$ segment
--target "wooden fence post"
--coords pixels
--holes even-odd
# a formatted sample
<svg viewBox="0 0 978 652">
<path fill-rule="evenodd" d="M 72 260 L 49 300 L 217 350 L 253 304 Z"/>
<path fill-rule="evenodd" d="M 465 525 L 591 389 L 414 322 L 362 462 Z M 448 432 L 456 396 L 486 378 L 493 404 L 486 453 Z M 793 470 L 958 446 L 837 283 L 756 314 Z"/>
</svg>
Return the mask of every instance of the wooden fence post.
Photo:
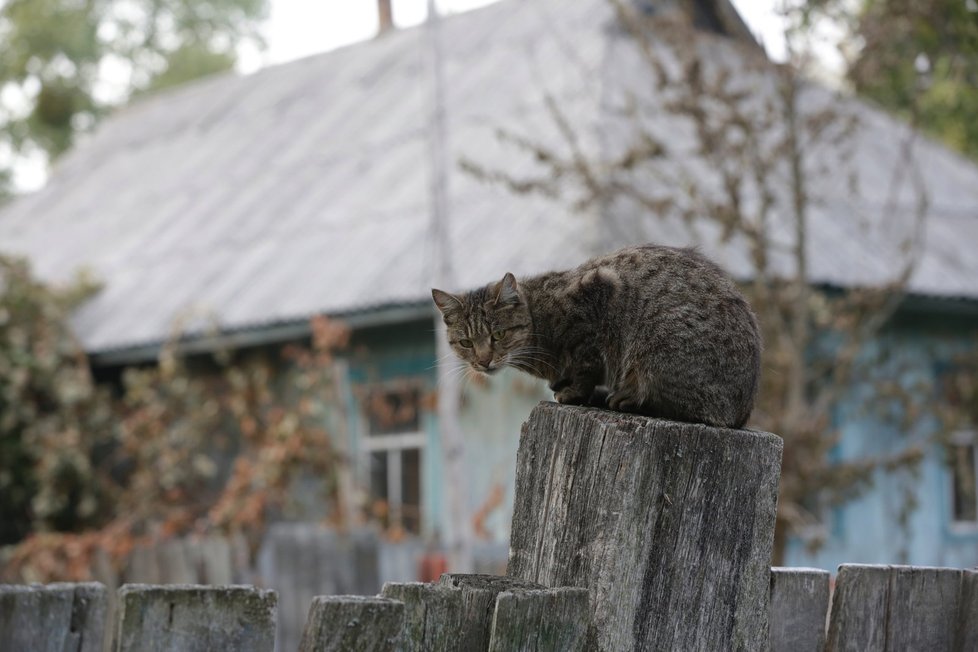
<svg viewBox="0 0 978 652">
<path fill-rule="evenodd" d="M 491 639 L 493 617 L 497 595 L 506 591 L 535 590 L 546 588 L 534 582 L 499 576 L 476 574 L 458 574 L 446 573 L 441 576 L 438 584 L 450 587 L 457 587 L 461 589 L 461 621 L 459 650 L 487 650 Z"/>
<path fill-rule="evenodd" d="M 532 650 L 536 652 L 583 652 L 586 648 L 590 610 L 587 590 L 574 588 L 557 588 L 551 589 L 500 593 L 497 597 L 488 652 L 509 652 L 515 650 Z"/>
<path fill-rule="evenodd" d="M 102 652 L 107 604 L 107 590 L 102 584 L 94 583 L 59 583 L 44 585 L 0 585 L 0 650 L 30 650 L 34 652 Z"/>
<path fill-rule="evenodd" d="M 453 650 L 458 642 L 462 619 L 462 590 L 457 587 L 417 582 L 405 583 L 395 583 L 389 582 L 384 585 L 381 593 L 383 597 L 403 602 L 405 606 L 401 644 L 403 652 L 422 652 L 448 650 Z"/>
<path fill-rule="evenodd" d="M 806 568 L 776 568 L 771 568 L 770 603 L 769 616 L 770 652 L 822 652 L 824 648 L 830 588 L 830 573 L 826 570 Z"/>
<path fill-rule="evenodd" d="M 978 650 L 978 570 L 968 570 L 963 572 L 959 605 L 959 616 L 955 639 L 956 645 L 955 649 L 962 652 L 970 650 Z"/>
<path fill-rule="evenodd" d="M 830 651 L 852 650 L 862 652 L 897 650 L 949 650 L 965 652 L 976 649 L 973 644 L 978 638 L 976 606 L 974 572 L 948 568 L 846 564 L 839 567 L 834 596 L 826 649 Z"/>
<path fill-rule="evenodd" d="M 399 649 L 400 634 L 404 620 L 404 603 L 381 597 L 351 596 L 318 596 L 313 600 L 299 647 L 299 652 L 393 652 Z"/>
<path fill-rule="evenodd" d="M 119 589 L 117 623 L 114 649 L 118 652 L 159 652 L 177 650 L 184 652 L 206 652 L 212 650 L 235 650 L 239 652 L 271 652 L 274 648 L 275 621 L 277 598 L 275 592 L 247 586 L 153 585 L 126 584 Z"/>
<path fill-rule="evenodd" d="M 769 581 L 782 443 L 781 438 L 762 432 L 724 429 L 542 402 L 530 415 L 520 439 L 508 575 L 552 586 L 574 586 L 590 589 L 593 626 L 591 646 L 603 650 L 761 650 L 767 646 Z"/>
</svg>

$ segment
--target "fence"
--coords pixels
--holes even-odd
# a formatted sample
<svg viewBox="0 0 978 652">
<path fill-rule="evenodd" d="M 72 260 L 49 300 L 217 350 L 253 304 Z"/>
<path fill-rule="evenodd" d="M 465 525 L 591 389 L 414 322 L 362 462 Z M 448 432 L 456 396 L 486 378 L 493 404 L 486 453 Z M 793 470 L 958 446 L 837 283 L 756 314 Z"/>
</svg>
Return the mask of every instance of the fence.
<svg viewBox="0 0 978 652">
<path fill-rule="evenodd" d="M 951 569 L 847 565 L 839 568 L 828 626 L 829 574 L 816 569 L 769 569 L 781 444 L 774 435 L 660 421 L 613 413 L 543 404 L 534 411 L 521 434 L 508 577 L 446 574 L 437 583 L 386 583 L 377 597 L 311 596 L 301 639 L 280 649 L 321 650 L 764 650 L 978 650 L 978 572 Z M 114 650 L 273 650 L 278 594 L 249 587 L 162 586 L 128 585 L 118 590 L 118 607 L 109 621 Z M 0 649 L 96 651 L 101 646 L 110 591 L 99 585 L 0 586 Z"/>
</svg>

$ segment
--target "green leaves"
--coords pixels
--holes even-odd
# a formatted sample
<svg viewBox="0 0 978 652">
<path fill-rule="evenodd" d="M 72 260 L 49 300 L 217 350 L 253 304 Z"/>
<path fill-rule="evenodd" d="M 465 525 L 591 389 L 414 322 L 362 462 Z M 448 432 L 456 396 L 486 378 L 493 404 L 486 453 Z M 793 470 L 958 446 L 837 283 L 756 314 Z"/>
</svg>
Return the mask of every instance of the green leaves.
<svg viewBox="0 0 978 652">
<path fill-rule="evenodd" d="M 863 45 L 848 69 L 848 76 L 859 92 L 914 123 L 954 148 L 973 157 L 978 157 L 978 125 L 974 119 L 978 104 L 978 5 L 961 0 L 866 0 L 854 32 Z"/>
<path fill-rule="evenodd" d="M 17 163 L 17 158 L 39 150 L 52 161 L 71 147 L 76 133 L 90 128 L 105 114 L 128 101 L 135 93 L 174 86 L 207 75 L 232 69 L 238 44 L 248 41 L 261 45 L 257 23 L 266 15 L 268 0 L 9 0 L 0 9 L 0 87 L 5 88 L 4 105 L 0 107 L 0 148 L 6 144 L 16 155 L 0 169 L 0 196 L 9 188 L 9 172 Z M 104 78 L 111 68 L 113 80 L 124 79 L 108 85 Z"/>
</svg>

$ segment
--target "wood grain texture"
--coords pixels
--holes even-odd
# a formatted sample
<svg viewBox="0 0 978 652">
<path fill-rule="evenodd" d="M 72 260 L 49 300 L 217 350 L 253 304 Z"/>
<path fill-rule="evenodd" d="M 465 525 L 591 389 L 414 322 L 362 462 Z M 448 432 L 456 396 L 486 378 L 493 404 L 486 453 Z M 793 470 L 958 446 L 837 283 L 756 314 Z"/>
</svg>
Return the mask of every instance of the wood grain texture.
<svg viewBox="0 0 978 652">
<path fill-rule="evenodd" d="M 213 650 L 235 650 L 239 652 L 269 652 L 273 651 L 277 600 L 275 592 L 243 586 L 159 585 L 126 584 L 119 589 L 115 644 L 116 652 L 161 652 L 165 651 L 202 652 Z"/>
<path fill-rule="evenodd" d="M 769 618 L 770 652 L 822 652 L 825 643 L 827 614 L 830 590 L 830 574 L 827 570 L 804 568 L 776 568 L 771 568 L 771 580 Z"/>
<path fill-rule="evenodd" d="M 304 632 L 299 647 L 299 652 L 393 652 L 399 649 L 399 641 L 404 619 L 404 603 L 380 597 L 352 596 L 317 596 L 312 602 Z"/>
<path fill-rule="evenodd" d="M 406 652 L 421 652 L 455 650 L 459 640 L 462 618 L 462 591 L 459 587 L 416 582 L 409 583 L 386 583 L 380 593 L 383 597 L 404 602 L 404 623 L 401 639 L 401 651 Z"/>
<path fill-rule="evenodd" d="M 978 650 L 978 570 L 967 570 L 963 572 L 959 605 L 959 615 L 956 629 L 955 650 L 959 652 L 965 652 Z"/>
<path fill-rule="evenodd" d="M 497 594 L 508 591 L 535 590 L 546 588 L 535 582 L 508 577 L 480 574 L 457 574 L 447 573 L 440 576 L 439 585 L 459 588 L 461 592 L 461 626 L 458 647 L 461 651 L 476 651 L 487 650 L 491 639 L 492 623 Z"/>
<path fill-rule="evenodd" d="M 583 652 L 586 648 L 590 615 L 587 590 L 574 588 L 505 592 L 498 594 L 493 618 L 489 652 L 510 652 L 516 650 L 527 652 Z"/>
<path fill-rule="evenodd" d="M 839 566 L 826 649 L 831 651 L 876 652 L 903 650 L 975 650 L 969 644 L 968 622 L 973 622 L 978 616 L 971 601 L 967 571 L 945 568 L 853 564 Z"/>
<path fill-rule="evenodd" d="M 768 592 L 782 441 L 774 435 L 754 431 L 721 429 L 592 409 L 540 403 L 524 426 L 520 441 L 508 575 L 552 586 L 574 586 L 590 589 L 593 624 L 590 645 L 602 650 L 760 650 L 767 646 Z"/>
<path fill-rule="evenodd" d="M 107 591 L 104 585 L 97 583 L 57 583 L 46 585 L 0 585 L 0 650 L 29 650 L 39 652 L 102 652 L 107 604 Z"/>
</svg>

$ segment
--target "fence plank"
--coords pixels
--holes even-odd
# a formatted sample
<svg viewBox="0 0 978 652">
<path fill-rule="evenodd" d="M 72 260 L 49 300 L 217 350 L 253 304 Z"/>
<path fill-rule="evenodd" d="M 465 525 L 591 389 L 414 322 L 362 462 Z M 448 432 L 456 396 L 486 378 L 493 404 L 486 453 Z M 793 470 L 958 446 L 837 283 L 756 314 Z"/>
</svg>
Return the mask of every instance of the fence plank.
<svg viewBox="0 0 978 652">
<path fill-rule="evenodd" d="M 781 439 L 768 433 L 713 428 L 605 411 L 543 403 L 533 410 L 520 439 L 508 575 L 551 585 L 589 588 L 596 645 L 601 649 L 762 649 L 767 645 L 770 566 L 782 445 Z"/>
<path fill-rule="evenodd" d="M 201 583 L 212 585 L 229 585 L 235 582 L 232 566 L 232 553 L 231 546 L 227 538 L 220 536 L 208 536 L 202 538 L 194 543 L 195 561 L 199 568 Z"/>
<path fill-rule="evenodd" d="M 827 613 L 830 589 L 830 573 L 826 570 L 806 568 L 782 568 L 776 567 L 771 569 L 769 624 L 771 652 L 822 652 L 825 642 Z"/>
<path fill-rule="evenodd" d="M 586 589 L 566 588 L 551 589 L 500 593 L 496 598 L 489 652 L 508 652 L 515 650 L 530 652 L 581 652 L 587 648 L 590 613 Z"/>
<path fill-rule="evenodd" d="M 871 652 L 885 649 L 886 638 L 885 617 L 889 594 L 889 566 L 859 565 L 853 564 L 839 566 L 833 598 L 827 645 L 827 650 L 846 650 Z"/>
<path fill-rule="evenodd" d="M 959 607 L 959 613 L 957 625 L 955 651 L 964 652 L 978 650 L 978 571 L 974 570 L 963 571 Z"/>
<path fill-rule="evenodd" d="M 534 582 L 507 577 L 477 574 L 458 574 L 446 573 L 439 579 L 439 584 L 443 586 L 457 587 L 461 589 L 461 625 L 459 650 L 487 650 L 490 642 L 492 629 L 492 622 L 497 594 L 507 591 L 545 589 L 543 586 Z"/>
<path fill-rule="evenodd" d="M 888 626 L 887 637 L 890 649 L 922 650 L 951 650 L 954 641 L 962 572 L 956 569 L 900 566 L 892 566 L 887 620 Z"/>
<path fill-rule="evenodd" d="M 156 542 L 155 547 L 161 584 L 196 584 L 200 581 L 198 577 L 196 566 L 191 560 L 190 544 L 181 538 L 173 538 Z"/>
<path fill-rule="evenodd" d="M 401 644 L 403 652 L 422 652 L 455 650 L 458 642 L 462 619 L 462 590 L 458 587 L 417 582 L 405 583 L 395 583 L 389 582 L 384 585 L 381 593 L 383 597 L 401 601 L 405 606 Z"/>
<path fill-rule="evenodd" d="M 119 589 L 118 610 L 115 651 L 160 652 L 164 651 L 201 652 L 212 650 L 235 650 L 239 652 L 271 652 L 274 647 L 275 618 L 277 601 L 275 592 L 243 586 L 216 587 L 193 585 L 147 585 L 127 584 Z"/>
<path fill-rule="evenodd" d="M 398 649 L 405 608 L 403 603 L 380 597 L 350 596 L 319 596 L 313 600 L 298 652 L 392 652 Z"/>
<path fill-rule="evenodd" d="M 60 583 L 45 585 L 0 585 L 0 650 L 30 650 L 36 652 L 102 652 L 108 591 L 103 584 L 93 582 L 76 584 Z"/>
<path fill-rule="evenodd" d="M 967 629 L 959 623 L 975 619 L 968 611 L 967 579 L 964 571 L 944 568 L 852 564 L 839 566 L 826 649 L 844 651 L 930 650 L 975 649 L 964 647 L 955 648 L 956 641 L 968 638 Z"/>
</svg>

